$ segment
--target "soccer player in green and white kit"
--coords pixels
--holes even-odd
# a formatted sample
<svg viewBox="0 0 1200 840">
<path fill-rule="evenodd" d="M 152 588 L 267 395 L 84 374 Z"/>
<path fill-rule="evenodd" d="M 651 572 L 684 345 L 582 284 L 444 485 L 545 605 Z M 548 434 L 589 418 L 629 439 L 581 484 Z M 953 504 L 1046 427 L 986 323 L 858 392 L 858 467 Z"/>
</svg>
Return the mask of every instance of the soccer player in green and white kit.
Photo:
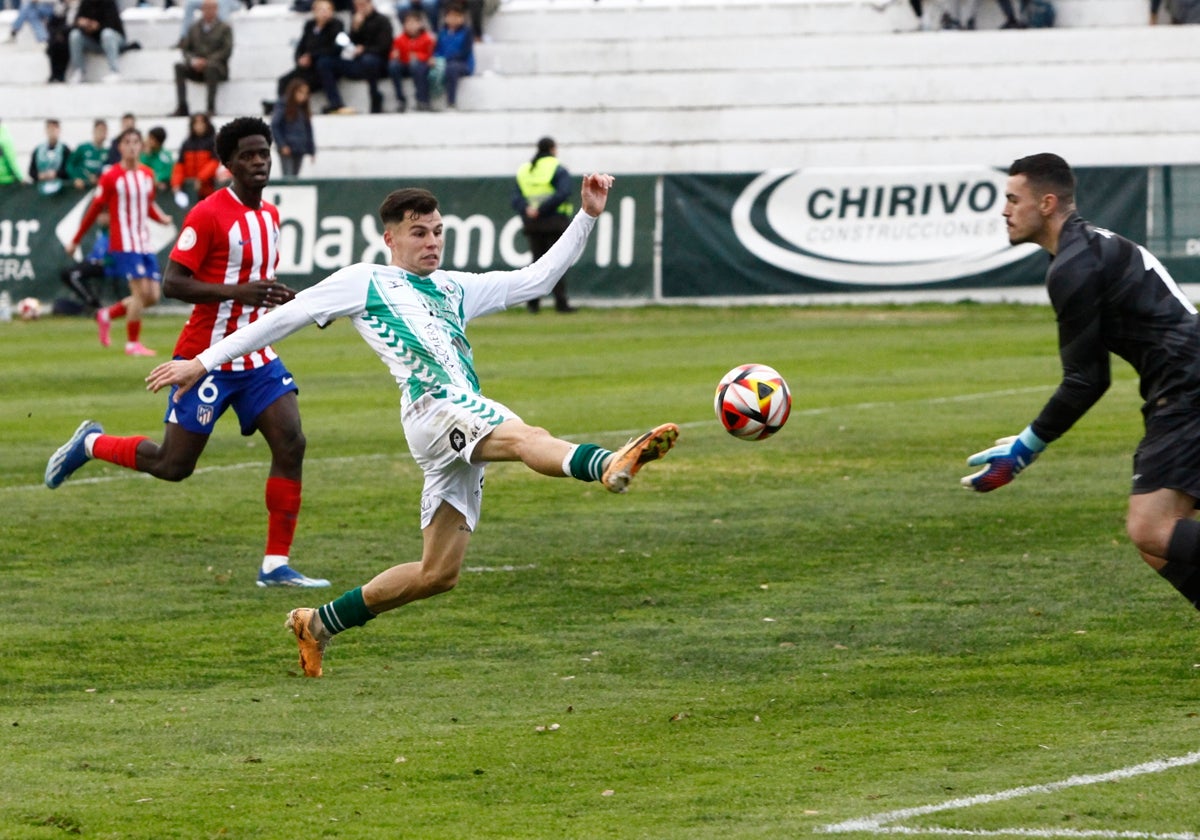
<svg viewBox="0 0 1200 840">
<path fill-rule="evenodd" d="M 189 360 L 176 360 L 157 366 L 146 379 L 150 391 L 173 385 L 185 392 L 217 365 L 280 339 L 310 324 L 325 326 L 336 317 L 347 317 L 392 373 L 401 389 L 401 421 L 412 455 L 425 473 L 420 512 L 424 546 L 420 561 L 397 564 L 318 609 L 300 608 L 290 611 L 287 623 L 298 641 L 301 666 L 307 676 L 321 676 L 324 645 L 334 635 L 412 601 L 448 591 L 456 584 L 469 539 L 479 520 L 484 466 L 489 461 L 520 461 L 542 475 L 601 481 L 611 492 L 622 493 L 642 465 L 665 456 L 680 433 L 675 423 L 661 425 L 612 452 L 593 444 L 572 444 L 522 421 L 513 411 L 481 394 L 465 329 L 468 320 L 546 295 L 580 254 L 604 206 L 614 178 L 592 173 L 583 179 L 581 209 L 557 243 L 539 260 L 522 269 L 478 274 L 441 270 L 443 224 L 436 197 L 424 189 L 399 189 L 388 195 L 379 209 L 391 265 L 357 264 L 344 268 Z"/>
</svg>

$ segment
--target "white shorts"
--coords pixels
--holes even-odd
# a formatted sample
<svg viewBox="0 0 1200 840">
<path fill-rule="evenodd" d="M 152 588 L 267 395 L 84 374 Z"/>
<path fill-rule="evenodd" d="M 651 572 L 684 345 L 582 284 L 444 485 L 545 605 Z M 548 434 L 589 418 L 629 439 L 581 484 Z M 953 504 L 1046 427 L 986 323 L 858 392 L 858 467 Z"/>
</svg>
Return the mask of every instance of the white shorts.
<svg viewBox="0 0 1200 840">
<path fill-rule="evenodd" d="M 462 513 L 470 530 L 475 530 L 480 513 L 485 465 L 471 463 L 474 448 L 503 421 L 520 418 L 504 405 L 475 393 L 447 388 L 444 397 L 425 395 L 408 405 L 402 413 L 401 421 L 412 456 L 425 475 L 421 499 L 421 528 L 427 527 L 440 504 L 445 501 Z"/>
</svg>

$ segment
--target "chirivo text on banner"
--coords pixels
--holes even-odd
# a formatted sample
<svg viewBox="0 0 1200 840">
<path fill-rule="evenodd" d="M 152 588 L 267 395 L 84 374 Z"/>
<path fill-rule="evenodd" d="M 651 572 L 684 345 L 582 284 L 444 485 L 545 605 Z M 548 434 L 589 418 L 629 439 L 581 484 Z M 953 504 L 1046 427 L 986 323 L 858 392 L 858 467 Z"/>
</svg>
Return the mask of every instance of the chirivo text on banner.
<svg viewBox="0 0 1200 840">
<path fill-rule="evenodd" d="M 1004 169 L 982 166 L 868 168 L 820 168 L 770 171 L 758 174 L 665 176 L 663 192 L 662 297 L 750 296 L 947 289 L 981 289 L 1040 285 L 1046 266 L 1046 254 L 1032 244 L 1010 246 L 1003 216 L 1007 175 Z M 1146 234 L 1147 180 L 1146 169 L 1077 169 L 1079 206 L 1085 218 L 1141 242 Z"/>
</svg>

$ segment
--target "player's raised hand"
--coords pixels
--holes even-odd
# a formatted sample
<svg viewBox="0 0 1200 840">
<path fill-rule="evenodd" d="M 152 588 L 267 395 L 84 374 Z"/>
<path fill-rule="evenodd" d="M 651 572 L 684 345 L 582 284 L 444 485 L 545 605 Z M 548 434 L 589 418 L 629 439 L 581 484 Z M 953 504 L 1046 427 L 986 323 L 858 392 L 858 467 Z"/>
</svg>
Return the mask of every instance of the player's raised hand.
<svg viewBox="0 0 1200 840">
<path fill-rule="evenodd" d="M 180 386 L 171 399 L 177 402 L 181 395 L 189 390 L 207 371 L 203 364 L 194 358 L 190 360 L 174 360 L 160 364 L 154 368 L 146 378 L 147 390 L 156 393 L 164 387 Z"/>
<path fill-rule="evenodd" d="M 584 177 L 581 190 L 582 209 L 589 215 L 595 217 L 599 216 L 604 210 L 608 194 L 615 180 L 610 174 L 592 173 Z"/>
<path fill-rule="evenodd" d="M 1047 445 L 1028 426 L 1020 435 L 1000 438 L 993 447 L 974 454 L 967 459 L 968 466 L 984 466 L 981 470 L 961 479 L 961 485 L 966 489 L 971 489 L 981 492 L 988 492 L 1010 483 L 1022 470 L 1034 461 Z"/>
</svg>

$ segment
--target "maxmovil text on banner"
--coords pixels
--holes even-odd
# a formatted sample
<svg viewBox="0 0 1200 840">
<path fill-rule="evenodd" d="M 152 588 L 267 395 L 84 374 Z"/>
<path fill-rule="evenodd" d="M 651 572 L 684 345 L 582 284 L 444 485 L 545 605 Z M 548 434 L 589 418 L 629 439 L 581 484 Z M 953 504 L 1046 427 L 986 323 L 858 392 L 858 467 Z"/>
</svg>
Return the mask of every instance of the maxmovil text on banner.
<svg viewBox="0 0 1200 840">
<path fill-rule="evenodd" d="M 856 285 L 887 286 L 934 283 L 989 271 L 1023 259 L 1036 250 L 1036 246 L 1010 247 L 1003 212 L 1006 173 L 986 167 L 859 169 L 816 169 L 764 172 L 745 188 L 732 207 L 731 222 L 740 244 L 760 259 L 783 270 L 820 280 Z"/>
<path fill-rule="evenodd" d="M 327 184 L 319 186 L 291 185 L 269 187 L 263 195 L 280 209 L 281 222 L 279 275 L 286 279 L 309 276 L 314 282 L 332 271 L 355 262 L 387 262 L 390 258 L 377 213 L 360 205 L 362 184 L 357 187 L 351 199 Z M 442 268 L 472 271 L 505 270 L 526 265 L 532 260 L 522 229 L 522 222 L 507 205 L 509 184 L 506 180 L 491 184 L 484 181 L 468 184 L 460 182 L 437 188 L 446 238 Z M 628 274 L 639 250 L 649 252 L 646 242 L 639 243 L 637 197 L 620 196 L 598 220 L 586 253 L 571 275 L 576 288 L 610 270 Z M 460 215 L 453 211 L 457 206 L 470 207 L 476 212 Z M 649 277 L 650 267 L 647 259 L 644 272 Z M 378 193 L 380 201 L 387 190 Z"/>
</svg>

